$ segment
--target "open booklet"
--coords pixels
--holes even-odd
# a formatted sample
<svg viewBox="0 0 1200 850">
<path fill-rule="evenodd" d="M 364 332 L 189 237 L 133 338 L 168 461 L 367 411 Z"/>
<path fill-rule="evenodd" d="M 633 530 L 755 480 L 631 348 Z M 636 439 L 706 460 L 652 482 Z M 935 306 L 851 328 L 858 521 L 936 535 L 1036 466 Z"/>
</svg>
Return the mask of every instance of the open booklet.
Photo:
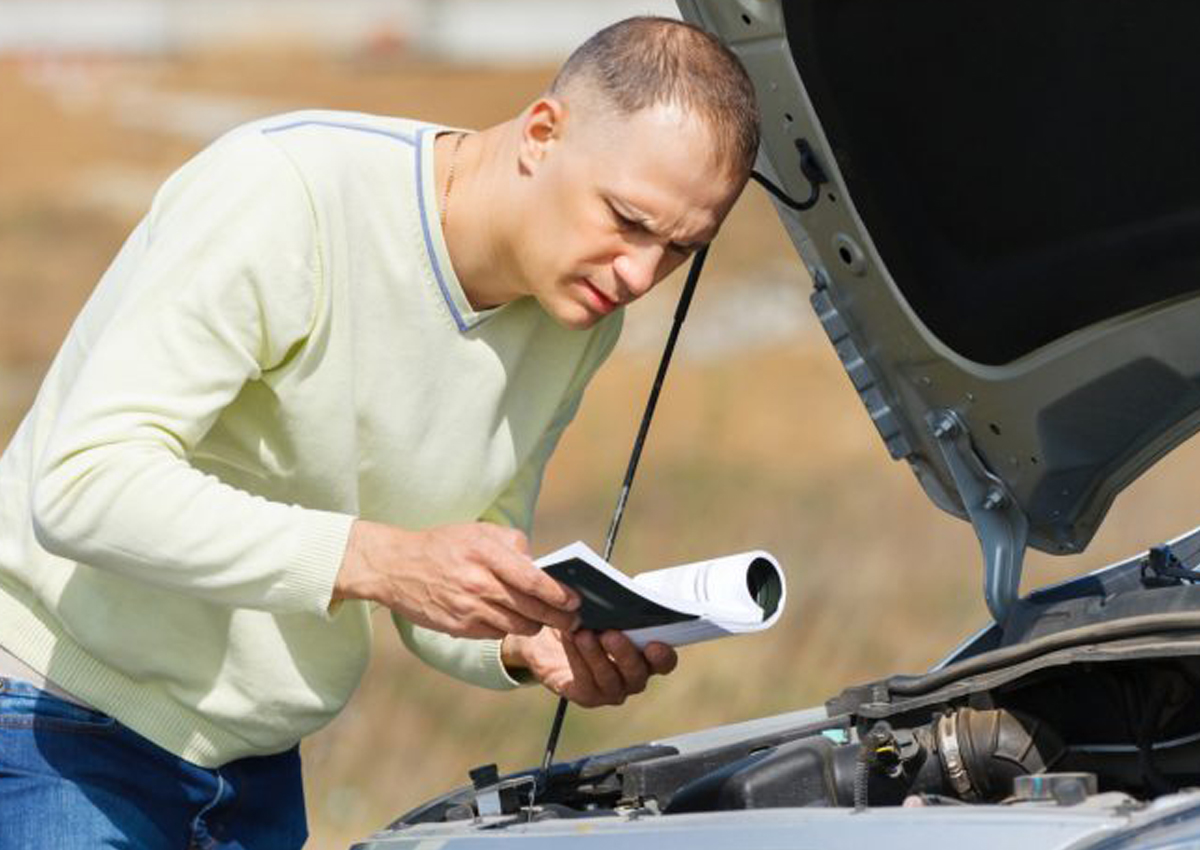
<svg viewBox="0 0 1200 850">
<path fill-rule="evenodd" d="M 678 646 L 730 635 L 761 631 L 774 624 L 785 607 L 786 581 L 778 562 L 767 552 L 754 551 L 627 576 L 606 562 L 585 543 L 576 542 L 538 559 L 535 563 L 552 577 L 576 590 L 581 595 L 581 628 L 597 630 L 620 629 L 640 648 L 655 641 Z"/>
</svg>

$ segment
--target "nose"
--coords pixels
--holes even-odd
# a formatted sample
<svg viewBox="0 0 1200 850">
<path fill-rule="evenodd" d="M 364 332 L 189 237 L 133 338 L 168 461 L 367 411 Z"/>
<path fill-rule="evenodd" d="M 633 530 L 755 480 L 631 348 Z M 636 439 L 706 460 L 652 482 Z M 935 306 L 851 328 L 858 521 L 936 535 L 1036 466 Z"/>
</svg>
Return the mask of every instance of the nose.
<svg viewBox="0 0 1200 850">
<path fill-rule="evenodd" d="M 661 264 L 664 252 L 663 246 L 655 243 L 646 243 L 639 245 L 629 245 L 624 252 L 618 255 L 613 262 L 613 269 L 622 285 L 628 292 L 632 298 L 638 298 L 650 290 L 657 281 L 658 270 Z"/>
</svg>

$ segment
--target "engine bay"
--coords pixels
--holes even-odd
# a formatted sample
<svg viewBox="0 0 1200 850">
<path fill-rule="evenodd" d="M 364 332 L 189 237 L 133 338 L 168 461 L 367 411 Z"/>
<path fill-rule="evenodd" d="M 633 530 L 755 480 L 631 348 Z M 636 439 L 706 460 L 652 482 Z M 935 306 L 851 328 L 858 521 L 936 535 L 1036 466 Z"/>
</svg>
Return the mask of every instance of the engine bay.
<svg viewBox="0 0 1200 850">
<path fill-rule="evenodd" d="M 632 817 L 791 807 L 855 809 L 906 806 L 1071 806 L 1102 798 L 1108 805 L 1132 808 L 1200 784 L 1200 591 L 1193 570 L 1200 534 L 1115 566 L 1022 599 L 1004 625 L 986 628 L 927 674 L 892 677 L 849 688 L 794 723 L 764 727 L 744 723 L 745 733 L 641 744 L 501 777 L 493 764 L 472 771 L 472 783 L 402 815 L 390 828 L 468 820 L 489 828 L 559 818 Z"/>
</svg>

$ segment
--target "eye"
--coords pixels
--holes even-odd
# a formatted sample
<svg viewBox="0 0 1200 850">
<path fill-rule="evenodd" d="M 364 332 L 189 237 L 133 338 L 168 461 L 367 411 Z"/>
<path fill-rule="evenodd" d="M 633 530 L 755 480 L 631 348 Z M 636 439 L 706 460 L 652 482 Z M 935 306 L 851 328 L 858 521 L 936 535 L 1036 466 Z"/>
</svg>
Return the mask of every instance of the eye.
<svg viewBox="0 0 1200 850">
<path fill-rule="evenodd" d="M 612 216 L 620 229 L 625 230 L 632 230 L 642 228 L 640 223 L 624 215 L 613 205 L 609 204 L 609 209 Z"/>
</svg>

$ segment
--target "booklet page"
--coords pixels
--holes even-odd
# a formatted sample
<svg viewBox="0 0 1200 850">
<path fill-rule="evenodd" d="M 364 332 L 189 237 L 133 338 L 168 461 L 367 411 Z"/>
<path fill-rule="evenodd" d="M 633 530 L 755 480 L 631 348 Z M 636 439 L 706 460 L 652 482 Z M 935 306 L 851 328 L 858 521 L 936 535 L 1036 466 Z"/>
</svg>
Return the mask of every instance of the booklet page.
<svg viewBox="0 0 1200 850">
<path fill-rule="evenodd" d="M 536 563 L 556 579 L 576 589 L 583 601 L 580 611 L 583 627 L 596 630 L 621 629 L 640 647 L 656 640 L 677 646 L 718 637 L 770 628 L 782 613 L 786 599 L 786 584 L 782 570 L 769 552 L 755 551 L 642 573 L 632 578 L 611 566 L 585 544 L 579 541 L 539 559 Z"/>
</svg>

